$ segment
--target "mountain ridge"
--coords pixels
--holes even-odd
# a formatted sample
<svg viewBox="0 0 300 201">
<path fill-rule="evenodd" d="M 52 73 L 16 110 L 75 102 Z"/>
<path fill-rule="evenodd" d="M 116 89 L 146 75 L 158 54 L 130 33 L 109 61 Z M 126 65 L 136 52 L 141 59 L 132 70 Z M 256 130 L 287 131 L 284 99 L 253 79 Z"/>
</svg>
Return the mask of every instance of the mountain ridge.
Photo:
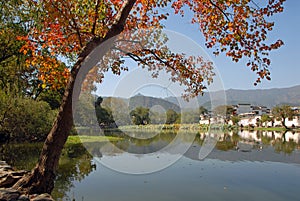
<svg viewBox="0 0 300 201">
<path fill-rule="evenodd" d="M 214 100 L 214 106 L 225 104 L 229 105 L 233 105 L 241 103 L 246 103 L 258 106 L 266 106 L 269 108 L 282 104 L 287 104 L 293 106 L 300 106 L 300 85 L 296 85 L 296 86 L 280 88 L 262 89 L 231 89 L 225 90 L 226 97 L 226 101 L 222 100 L 218 102 L 218 100 Z M 195 105 L 195 101 L 191 102 L 186 102 L 180 97 L 172 97 L 174 96 L 163 98 L 146 96 L 139 94 L 129 98 L 118 98 L 128 103 L 131 110 L 137 106 L 141 106 L 150 108 L 156 105 L 162 105 L 165 110 L 172 109 L 178 112 L 180 111 L 179 104 L 182 109 L 197 108 L 201 106 L 211 109 L 211 102 L 210 97 L 219 97 L 225 92 L 221 91 L 217 91 L 209 93 L 207 92 L 202 96 L 197 96 L 198 105 Z"/>
<path fill-rule="evenodd" d="M 230 105 L 233 104 L 244 103 L 248 103 L 254 105 L 262 105 L 271 108 L 277 105 L 284 104 L 295 106 L 300 106 L 300 84 L 295 86 L 282 88 L 260 89 L 231 89 L 225 90 L 226 98 L 226 104 Z M 203 96 L 199 96 L 197 97 L 199 105 L 203 105 L 209 108 L 210 99 L 210 95 L 213 97 L 223 92 L 221 91 L 216 91 L 210 93 L 206 92 Z M 168 97 L 167 100 L 174 103 L 174 99 L 180 100 L 182 106 L 188 108 L 192 106 L 185 102 L 184 102 L 181 97 Z"/>
</svg>

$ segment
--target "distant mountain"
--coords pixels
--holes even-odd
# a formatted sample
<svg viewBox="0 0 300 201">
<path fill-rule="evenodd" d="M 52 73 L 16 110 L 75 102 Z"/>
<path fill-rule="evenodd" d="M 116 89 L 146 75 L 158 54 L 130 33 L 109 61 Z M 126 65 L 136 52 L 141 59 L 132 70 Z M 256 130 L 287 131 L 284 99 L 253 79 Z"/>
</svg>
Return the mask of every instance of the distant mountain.
<svg viewBox="0 0 300 201">
<path fill-rule="evenodd" d="M 220 105 L 225 103 L 229 105 L 243 103 L 248 103 L 253 105 L 264 106 L 271 108 L 277 105 L 283 104 L 287 104 L 293 106 L 300 106 L 300 85 L 288 88 L 259 89 L 249 90 L 245 90 L 229 89 L 224 92 L 220 91 L 208 93 L 204 93 L 204 95 L 197 97 L 199 103 L 195 105 L 195 102 L 188 102 L 184 101 L 181 97 L 176 97 L 158 98 L 146 96 L 138 94 L 128 99 L 122 98 L 115 98 L 121 100 L 128 105 L 130 110 L 131 110 L 139 106 L 150 108 L 154 106 L 160 106 L 164 108 L 164 110 L 172 109 L 177 112 L 180 112 L 181 108 L 183 109 L 192 108 L 194 109 L 200 106 L 204 106 L 208 109 L 211 109 L 211 97 L 215 98 L 221 97 L 220 100 L 214 100 L 214 106 Z M 226 94 L 226 102 L 222 101 L 224 94 Z"/>
<path fill-rule="evenodd" d="M 284 104 L 295 106 L 300 106 L 300 85 L 288 88 L 259 89 L 249 90 L 244 90 L 230 89 L 225 91 L 226 97 L 226 103 L 228 104 L 249 103 L 253 105 L 263 105 L 271 108 L 277 105 Z M 198 96 L 198 104 L 210 108 L 210 97 L 221 97 L 223 92 L 218 91 L 218 92 L 205 93 L 203 96 Z M 176 97 L 167 97 L 166 100 L 174 103 L 179 101 L 182 107 L 189 108 L 194 106 L 189 103 L 185 102 L 179 97 L 175 98 Z M 217 105 L 218 101 L 213 102 Z"/>
<path fill-rule="evenodd" d="M 278 88 L 268 89 L 246 90 L 237 90 L 231 89 L 226 91 L 227 98 L 228 102 L 234 102 L 232 101 L 241 102 L 246 102 L 257 105 L 264 105 L 269 107 L 273 107 L 277 105 L 283 104 L 294 105 L 300 105 L 300 85 L 288 88 Z"/>
<path fill-rule="evenodd" d="M 163 108 L 166 112 L 169 109 L 171 109 L 177 112 L 180 112 L 180 108 L 176 102 L 174 103 L 168 101 L 163 99 L 159 98 L 144 96 L 140 94 L 139 94 L 135 96 L 134 96 L 129 99 L 129 109 L 131 110 L 137 107 L 141 106 L 147 108 L 151 108 L 155 106 L 159 106 Z"/>
</svg>

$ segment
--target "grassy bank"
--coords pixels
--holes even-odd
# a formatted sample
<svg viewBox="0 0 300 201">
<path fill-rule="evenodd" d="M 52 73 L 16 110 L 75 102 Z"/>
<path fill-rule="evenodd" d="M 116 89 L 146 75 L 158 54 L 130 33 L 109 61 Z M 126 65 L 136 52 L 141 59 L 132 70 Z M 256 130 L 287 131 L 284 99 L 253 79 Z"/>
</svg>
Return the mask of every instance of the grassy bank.
<svg viewBox="0 0 300 201">
<path fill-rule="evenodd" d="M 119 127 L 120 130 L 127 131 L 135 131 L 133 130 L 141 131 L 145 131 L 162 130 L 179 130 L 177 129 L 186 130 L 197 131 L 202 128 L 200 124 L 150 124 L 148 125 L 133 125 L 123 126 Z"/>
<path fill-rule="evenodd" d="M 123 139 L 119 137 L 107 136 L 93 136 L 79 135 L 81 136 L 76 135 L 74 136 L 69 136 L 67 141 L 66 144 L 73 144 L 86 143 L 97 142 L 114 141 L 120 140 Z"/>
</svg>

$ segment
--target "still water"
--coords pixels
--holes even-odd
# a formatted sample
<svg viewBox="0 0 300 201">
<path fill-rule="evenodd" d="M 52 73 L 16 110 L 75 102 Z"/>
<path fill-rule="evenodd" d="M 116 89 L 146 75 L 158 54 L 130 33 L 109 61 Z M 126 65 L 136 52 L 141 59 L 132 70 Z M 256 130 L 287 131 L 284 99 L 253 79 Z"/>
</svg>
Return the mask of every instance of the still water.
<svg viewBox="0 0 300 201">
<path fill-rule="evenodd" d="M 64 149 L 54 190 L 52 195 L 56 200 L 97 201 L 120 201 L 151 201 L 155 200 L 164 201 L 192 201 L 196 200 L 215 201 L 223 200 L 233 201 L 237 200 L 250 201 L 263 201 L 267 200 L 282 201 L 300 201 L 299 189 L 300 185 L 300 149 L 298 133 L 252 132 L 245 131 L 237 133 L 229 133 L 218 135 L 218 139 L 214 148 L 205 158 L 199 158 L 199 152 L 204 145 L 205 134 L 197 134 L 190 145 L 191 135 L 187 134 L 181 139 L 181 144 L 190 144 L 189 148 L 181 155 L 181 148 L 170 151 L 161 151 L 176 139 L 177 133 L 162 133 L 150 139 L 133 140 L 133 138 L 126 138 L 122 141 L 114 142 L 89 143 L 84 146 L 80 144 L 68 146 Z M 41 144 L 32 144 L 30 145 L 7 145 L 1 148 L 1 159 L 20 169 L 29 169 L 35 164 Z M 161 168 L 160 164 L 168 159 L 169 163 Z M 132 171 L 139 174 L 132 174 L 122 173 Z M 144 175 L 143 173 L 140 169 L 146 170 Z M 149 135 L 149 133 L 140 134 L 138 135 Z"/>
</svg>

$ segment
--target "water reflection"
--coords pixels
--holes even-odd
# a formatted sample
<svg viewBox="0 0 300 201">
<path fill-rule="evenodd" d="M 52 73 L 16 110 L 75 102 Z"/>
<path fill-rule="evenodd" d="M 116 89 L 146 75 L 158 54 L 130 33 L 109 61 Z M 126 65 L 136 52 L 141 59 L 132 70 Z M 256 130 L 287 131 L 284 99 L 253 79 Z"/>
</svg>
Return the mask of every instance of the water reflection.
<svg viewBox="0 0 300 201">
<path fill-rule="evenodd" d="M 53 192 L 53 197 L 58 200 L 72 200 L 72 192 L 76 192 L 75 183 L 80 183 L 86 180 L 92 172 L 99 172 L 103 171 L 103 167 L 97 165 L 97 171 L 96 168 L 95 159 L 102 160 L 109 158 L 118 157 L 121 163 L 125 163 L 129 153 L 134 153 L 133 157 L 142 158 L 144 154 L 154 153 L 167 145 L 176 138 L 177 133 L 169 132 L 161 132 L 149 139 L 144 138 L 150 133 L 145 132 L 131 133 L 130 137 L 123 136 L 124 140 L 108 142 L 116 146 L 108 146 L 106 142 L 98 142 L 72 145 L 68 145 L 64 148 L 60 162 L 54 191 Z M 290 163 L 295 164 L 300 164 L 300 157 L 299 133 L 290 131 L 282 133 L 273 131 L 243 131 L 235 132 L 234 131 L 224 133 L 220 132 L 216 134 L 218 141 L 214 150 L 208 156 L 204 161 L 216 160 L 227 162 L 256 161 L 263 162 L 278 162 L 286 164 Z M 0 146 L 1 156 L 0 160 L 4 160 L 18 169 L 31 169 L 36 163 L 41 146 L 41 144 L 16 144 L 12 145 L 4 145 Z M 193 133 L 185 132 L 180 139 L 182 144 L 187 144 L 192 140 L 192 146 L 183 154 L 184 158 L 195 162 L 199 161 L 199 152 L 208 133 Z M 179 154 L 175 152 L 168 152 L 169 156 Z M 133 135 L 139 135 L 140 139 L 135 139 Z M 159 157 L 154 159 L 159 162 Z M 171 176 L 175 178 L 177 173 Z M 102 179 L 98 178 L 100 183 Z M 104 182 L 110 179 L 106 178 Z M 96 134 L 91 132 L 91 135 Z"/>
<path fill-rule="evenodd" d="M 239 151 L 243 151 L 260 150 L 269 147 L 273 147 L 275 152 L 289 154 L 296 150 L 300 150 L 300 133 L 292 131 L 278 132 L 274 131 L 246 130 L 236 131 L 224 132 L 218 131 L 213 133 L 207 133 L 193 132 L 193 133 L 186 131 L 181 135 L 180 139 L 181 143 L 188 143 L 192 140 L 194 145 L 202 146 L 204 141 L 208 135 L 214 135 L 217 139 L 217 143 L 215 149 L 223 151 L 235 150 Z M 174 140 L 178 132 L 161 132 L 158 134 L 154 135 L 150 132 L 151 138 L 147 139 L 149 132 L 144 132 L 132 131 L 129 136 L 123 134 L 124 140 L 121 141 L 111 142 L 123 151 L 120 152 L 125 152 L 141 154 L 153 153 L 161 149 Z M 131 137 L 138 135 L 138 138 Z"/>
<path fill-rule="evenodd" d="M 92 162 L 92 156 L 85 148 L 82 144 L 75 144 L 71 145 L 67 145 L 63 150 L 62 155 L 60 159 L 59 166 L 55 183 L 55 187 L 51 195 L 56 199 L 72 199 L 67 197 L 67 194 L 73 186 L 73 181 L 81 181 L 93 171 L 96 169 L 96 164 Z M 15 168 L 17 169 L 28 170 L 32 169 L 36 163 L 41 149 L 42 147 L 42 143 L 37 143 L 31 144 L 26 143 L 22 144 L 7 144 L 0 146 L 1 154 L 0 160 L 4 160 Z"/>
</svg>

